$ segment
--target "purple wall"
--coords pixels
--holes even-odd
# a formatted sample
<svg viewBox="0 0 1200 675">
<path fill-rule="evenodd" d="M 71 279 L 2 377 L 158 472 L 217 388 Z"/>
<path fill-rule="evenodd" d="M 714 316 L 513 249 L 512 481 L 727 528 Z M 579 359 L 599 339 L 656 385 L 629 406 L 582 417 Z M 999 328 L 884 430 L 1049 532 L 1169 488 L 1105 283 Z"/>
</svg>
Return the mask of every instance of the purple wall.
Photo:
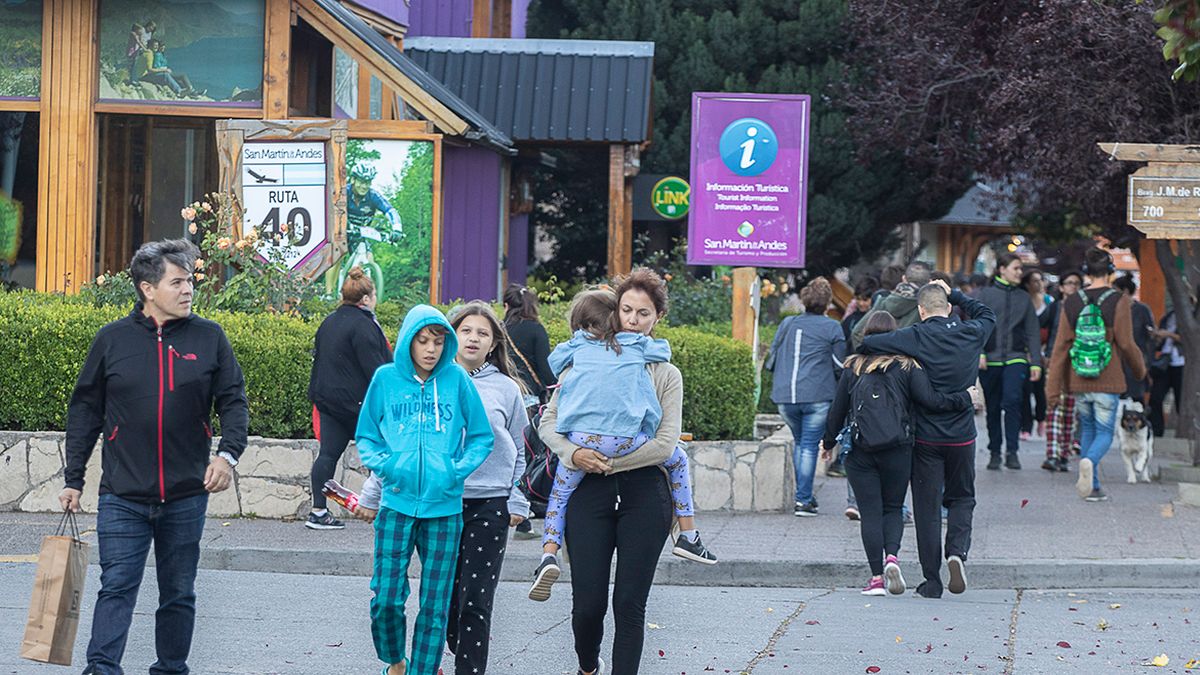
<svg viewBox="0 0 1200 675">
<path fill-rule="evenodd" d="M 410 18 L 409 7 L 405 0 L 351 0 L 356 4 L 368 9 L 376 12 L 385 17 L 403 25 L 409 25 Z"/>
<path fill-rule="evenodd" d="M 526 28 L 528 9 L 532 0 L 512 0 L 512 6 L 511 15 L 512 19 L 511 32 L 511 37 L 515 39 L 522 39 L 526 38 Z"/>
<path fill-rule="evenodd" d="M 512 215 L 509 221 L 507 269 L 509 283 L 525 283 L 529 268 L 528 261 L 529 231 L 529 213 Z"/>
<path fill-rule="evenodd" d="M 499 246 L 499 227 L 501 215 L 501 181 L 504 165 L 500 156 L 492 151 L 475 147 L 459 148 L 447 146 L 443 148 L 443 173 L 442 180 L 443 202 L 441 300 L 445 302 L 459 298 L 493 300 L 498 296 L 497 279 L 500 255 Z"/>
<path fill-rule="evenodd" d="M 473 0 L 413 0 L 409 19 L 409 30 L 406 36 L 413 37 L 423 36 L 434 37 L 471 37 L 471 22 L 473 10 Z"/>
</svg>

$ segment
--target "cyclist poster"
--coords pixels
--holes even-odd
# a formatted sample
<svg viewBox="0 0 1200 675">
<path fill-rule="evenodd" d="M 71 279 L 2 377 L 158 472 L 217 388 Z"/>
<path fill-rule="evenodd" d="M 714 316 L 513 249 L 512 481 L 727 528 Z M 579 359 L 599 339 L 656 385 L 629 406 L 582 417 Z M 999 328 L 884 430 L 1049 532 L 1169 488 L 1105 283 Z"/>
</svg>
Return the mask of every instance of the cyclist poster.
<svg viewBox="0 0 1200 675">
<path fill-rule="evenodd" d="M 362 266 L 375 282 L 380 300 L 394 300 L 408 304 L 428 301 L 429 294 L 433 229 L 433 184 L 434 150 L 432 141 L 349 139 L 346 148 L 347 253 L 337 265 L 337 288 L 353 266 Z"/>
</svg>

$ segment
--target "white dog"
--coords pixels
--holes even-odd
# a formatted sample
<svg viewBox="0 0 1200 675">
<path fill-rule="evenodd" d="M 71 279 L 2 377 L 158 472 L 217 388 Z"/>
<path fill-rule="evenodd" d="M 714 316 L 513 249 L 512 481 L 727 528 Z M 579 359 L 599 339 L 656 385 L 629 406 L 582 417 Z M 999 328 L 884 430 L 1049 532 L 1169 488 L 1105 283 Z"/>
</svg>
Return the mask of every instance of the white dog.
<svg viewBox="0 0 1200 675">
<path fill-rule="evenodd" d="M 1122 412 L 1118 432 L 1121 453 L 1127 470 L 1127 482 L 1131 484 L 1138 482 L 1139 475 L 1144 482 L 1150 482 L 1149 463 L 1153 456 L 1153 433 L 1141 403 L 1136 401 L 1122 401 Z"/>
</svg>

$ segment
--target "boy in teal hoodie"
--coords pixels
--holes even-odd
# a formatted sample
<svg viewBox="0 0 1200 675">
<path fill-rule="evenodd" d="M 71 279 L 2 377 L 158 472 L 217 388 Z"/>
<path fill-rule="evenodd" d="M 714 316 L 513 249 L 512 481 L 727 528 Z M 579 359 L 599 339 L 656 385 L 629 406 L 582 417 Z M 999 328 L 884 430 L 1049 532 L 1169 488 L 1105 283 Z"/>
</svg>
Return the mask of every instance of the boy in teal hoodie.
<svg viewBox="0 0 1200 675">
<path fill-rule="evenodd" d="M 361 409 L 355 439 L 363 465 L 379 476 L 383 487 L 380 508 L 375 521 L 375 549 L 371 607 L 372 635 L 379 659 L 387 663 L 383 675 L 434 675 L 440 664 L 462 527 L 462 497 L 465 479 L 483 463 L 493 447 L 494 436 L 479 395 L 466 372 L 454 362 L 458 341 L 448 321 L 437 309 L 420 304 L 408 312 L 400 329 L 394 363 L 382 366 L 374 374 Z M 404 657 L 406 638 L 405 603 L 410 593 L 407 571 L 415 547 L 421 561 L 420 608 L 414 627 L 411 667 Z"/>
</svg>

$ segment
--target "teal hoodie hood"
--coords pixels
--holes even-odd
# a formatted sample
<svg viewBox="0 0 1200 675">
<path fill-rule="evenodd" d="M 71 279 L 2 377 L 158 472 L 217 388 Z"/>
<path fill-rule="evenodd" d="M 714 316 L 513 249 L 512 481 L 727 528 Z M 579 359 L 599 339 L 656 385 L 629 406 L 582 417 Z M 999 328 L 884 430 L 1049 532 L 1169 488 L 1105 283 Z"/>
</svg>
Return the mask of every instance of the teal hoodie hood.
<svg viewBox="0 0 1200 675">
<path fill-rule="evenodd" d="M 427 305 L 417 305 L 406 314 L 396 344 L 394 363 L 381 366 L 373 376 L 360 412 L 356 433 L 356 443 L 363 465 L 379 476 L 382 483 L 381 506 L 417 518 L 439 518 L 461 513 L 465 479 L 486 460 L 495 440 L 480 396 L 468 375 L 455 361 L 458 343 L 451 325 L 437 309 Z M 421 329 L 435 325 L 445 328 L 443 353 L 427 378 L 419 379 L 410 355 L 412 342 Z"/>
</svg>

